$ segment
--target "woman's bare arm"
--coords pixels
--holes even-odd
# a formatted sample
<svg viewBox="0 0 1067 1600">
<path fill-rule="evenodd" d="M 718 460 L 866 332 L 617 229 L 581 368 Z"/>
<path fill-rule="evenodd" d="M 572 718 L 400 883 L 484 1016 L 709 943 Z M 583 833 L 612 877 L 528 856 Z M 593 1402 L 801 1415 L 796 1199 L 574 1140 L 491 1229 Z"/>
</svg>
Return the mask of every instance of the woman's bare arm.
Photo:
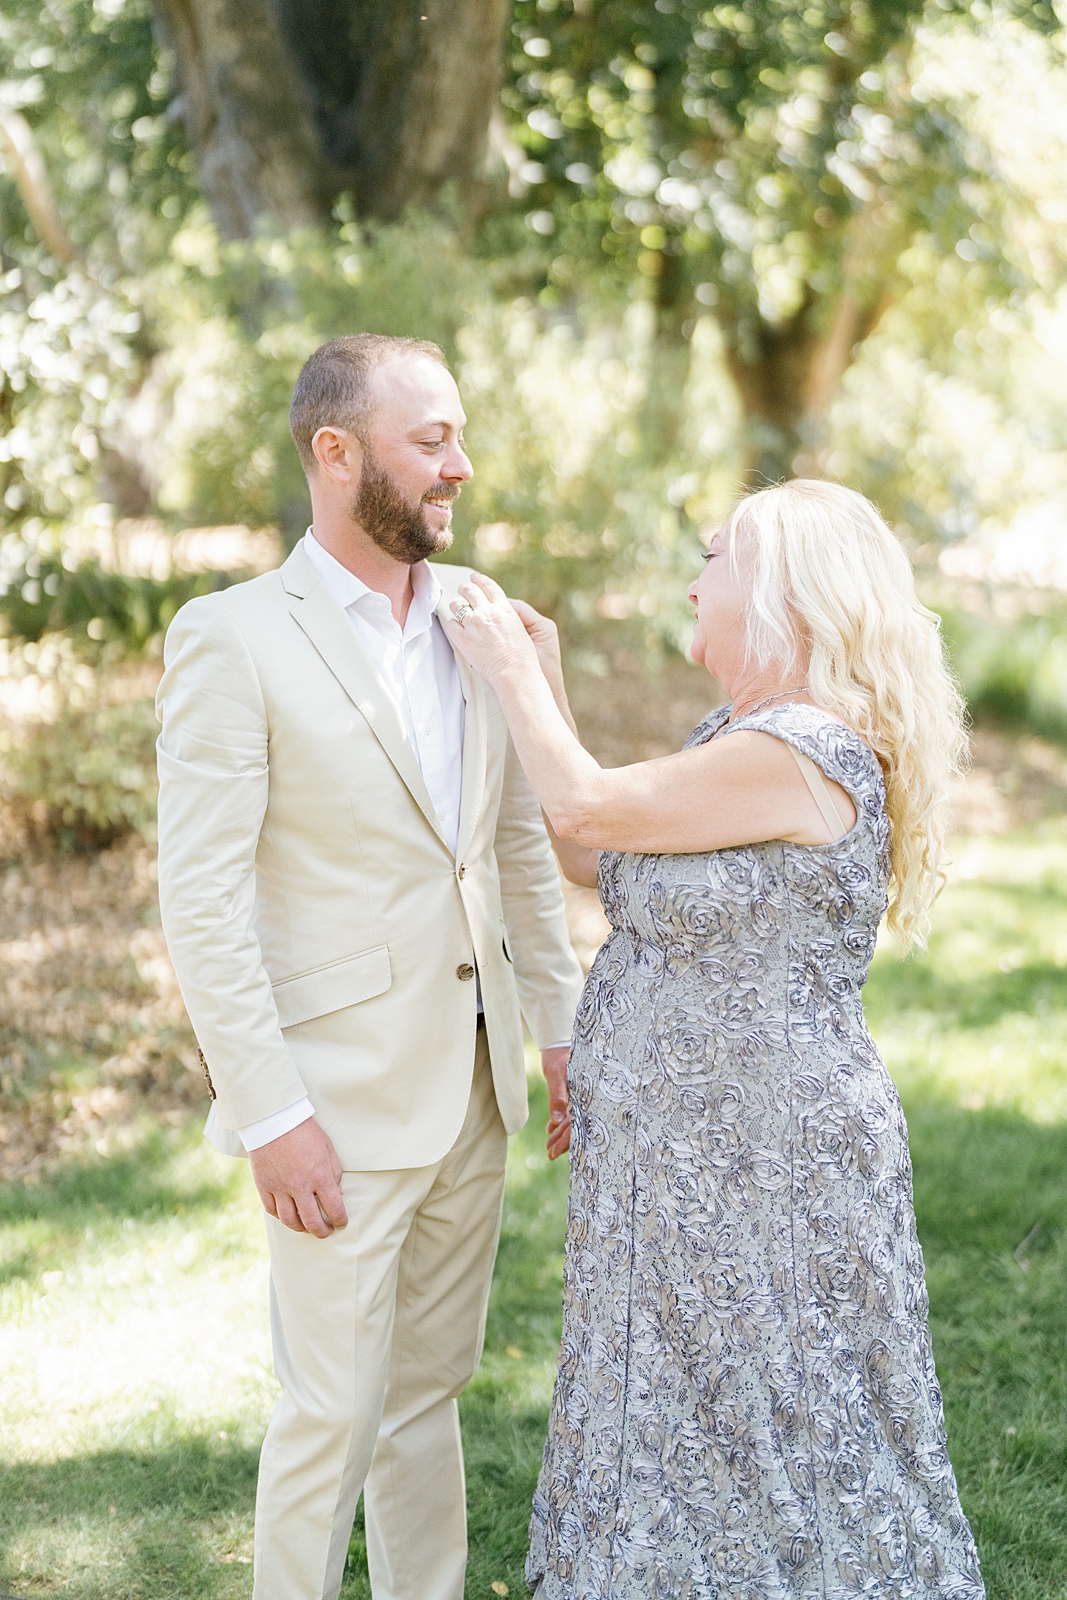
<svg viewBox="0 0 1067 1600">
<path fill-rule="evenodd" d="M 571 839 L 562 839 L 557 833 L 547 813 L 543 813 L 547 830 L 563 875 L 570 883 L 587 888 L 597 888 L 600 849 L 580 843 Z"/>
<path fill-rule="evenodd" d="M 588 848 L 657 853 L 701 852 L 779 838 L 810 845 L 827 842 L 827 829 L 789 748 L 771 735 L 743 730 L 679 754 L 615 769 L 604 769 L 586 752 L 556 702 L 527 633 L 499 587 L 481 579 L 482 594 L 462 627 L 448 625 L 453 644 L 491 683 L 506 715 L 519 758 L 559 840 Z M 843 789 L 830 785 L 844 828 L 855 820 L 855 808 Z"/>
<path fill-rule="evenodd" d="M 580 741 L 577 727 L 570 708 L 563 673 L 558 634 L 555 624 L 523 601 L 511 601 L 512 607 L 522 622 L 527 634 L 535 649 L 539 666 L 551 690 L 556 706 L 574 737 Z M 599 859 L 599 850 L 559 836 L 547 814 L 543 813 L 547 830 L 561 869 L 568 881 L 581 887 L 596 888 Z"/>
</svg>

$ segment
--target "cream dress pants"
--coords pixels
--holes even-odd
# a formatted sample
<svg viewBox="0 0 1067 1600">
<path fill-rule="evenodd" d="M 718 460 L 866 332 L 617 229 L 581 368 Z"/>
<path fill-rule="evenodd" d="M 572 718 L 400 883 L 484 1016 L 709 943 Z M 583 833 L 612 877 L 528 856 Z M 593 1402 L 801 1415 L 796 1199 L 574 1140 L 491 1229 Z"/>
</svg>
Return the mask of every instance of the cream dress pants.
<svg viewBox="0 0 1067 1600">
<path fill-rule="evenodd" d="M 349 1225 L 323 1242 L 267 1218 L 271 1265 L 271 1315 L 275 1368 L 283 1390 L 269 1427 L 261 1458 L 256 1512 L 254 1600 L 337 1600 L 359 1494 L 363 1490 L 373 1600 L 462 1600 L 467 1552 L 465 1489 L 457 1400 L 480 1360 L 502 1205 L 507 1140 L 494 1095 L 484 1029 L 478 1029 L 472 1094 L 464 1124 L 452 1151 L 433 1166 L 382 1172 L 345 1172 L 342 1183 Z"/>
</svg>

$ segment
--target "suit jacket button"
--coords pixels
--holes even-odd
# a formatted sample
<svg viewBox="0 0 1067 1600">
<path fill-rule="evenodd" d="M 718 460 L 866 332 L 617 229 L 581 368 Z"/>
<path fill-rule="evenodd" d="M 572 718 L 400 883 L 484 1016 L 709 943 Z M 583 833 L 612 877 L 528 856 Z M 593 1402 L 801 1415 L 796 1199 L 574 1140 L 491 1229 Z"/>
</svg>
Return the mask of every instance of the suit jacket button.
<svg viewBox="0 0 1067 1600">
<path fill-rule="evenodd" d="M 470 963 L 461 963 L 456 970 L 456 976 L 461 981 L 469 981 L 473 979 L 475 975 L 475 969 Z"/>
<path fill-rule="evenodd" d="M 465 864 L 460 863 L 457 870 L 457 875 L 460 880 L 464 879 L 466 870 Z"/>
</svg>

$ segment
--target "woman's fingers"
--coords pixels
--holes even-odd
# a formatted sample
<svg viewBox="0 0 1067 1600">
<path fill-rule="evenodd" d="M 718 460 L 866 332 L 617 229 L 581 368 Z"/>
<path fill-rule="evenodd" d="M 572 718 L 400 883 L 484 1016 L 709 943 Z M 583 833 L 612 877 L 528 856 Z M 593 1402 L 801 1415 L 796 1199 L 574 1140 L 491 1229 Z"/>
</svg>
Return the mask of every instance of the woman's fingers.
<svg viewBox="0 0 1067 1600">
<path fill-rule="evenodd" d="M 530 635 L 535 638 L 549 638 L 556 633 L 556 625 L 523 600 L 511 599 L 509 603 Z"/>
<path fill-rule="evenodd" d="M 477 572 L 471 572 L 471 582 L 480 588 L 491 601 L 506 600 L 507 596 L 502 587 L 489 577 Z"/>
</svg>

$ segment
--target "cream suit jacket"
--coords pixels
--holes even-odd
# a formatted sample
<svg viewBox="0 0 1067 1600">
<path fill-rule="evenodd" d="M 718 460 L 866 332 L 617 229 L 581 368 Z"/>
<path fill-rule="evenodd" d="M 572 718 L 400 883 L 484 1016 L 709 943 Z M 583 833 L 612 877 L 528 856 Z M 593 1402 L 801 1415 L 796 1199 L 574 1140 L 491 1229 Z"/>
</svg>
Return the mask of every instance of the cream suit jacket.
<svg viewBox="0 0 1067 1600">
<path fill-rule="evenodd" d="M 457 657 L 466 706 L 460 827 L 455 857 L 443 837 L 398 711 L 343 610 L 298 546 L 280 570 L 185 605 L 169 628 L 159 695 L 159 890 L 164 929 L 181 991 L 211 1074 L 219 1119 L 226 1130 L 249 1125 L 308 1095 L 346 1170 L 383 1170 L 430 1165 L 452 1148 L 466 1113 L 474 1060 L 478 971 L 498 1106 L 509 1133 L 524 1124 L 527 1108 L 520 1010 L 539 1046 L 569 1037 L 582 976 L 566 934 L 559 877 L 537 803 L 516 758 L 499 704 L 484 682 Z M 445 613 L 468 569 L 435 564 Z"/>
</svg>

